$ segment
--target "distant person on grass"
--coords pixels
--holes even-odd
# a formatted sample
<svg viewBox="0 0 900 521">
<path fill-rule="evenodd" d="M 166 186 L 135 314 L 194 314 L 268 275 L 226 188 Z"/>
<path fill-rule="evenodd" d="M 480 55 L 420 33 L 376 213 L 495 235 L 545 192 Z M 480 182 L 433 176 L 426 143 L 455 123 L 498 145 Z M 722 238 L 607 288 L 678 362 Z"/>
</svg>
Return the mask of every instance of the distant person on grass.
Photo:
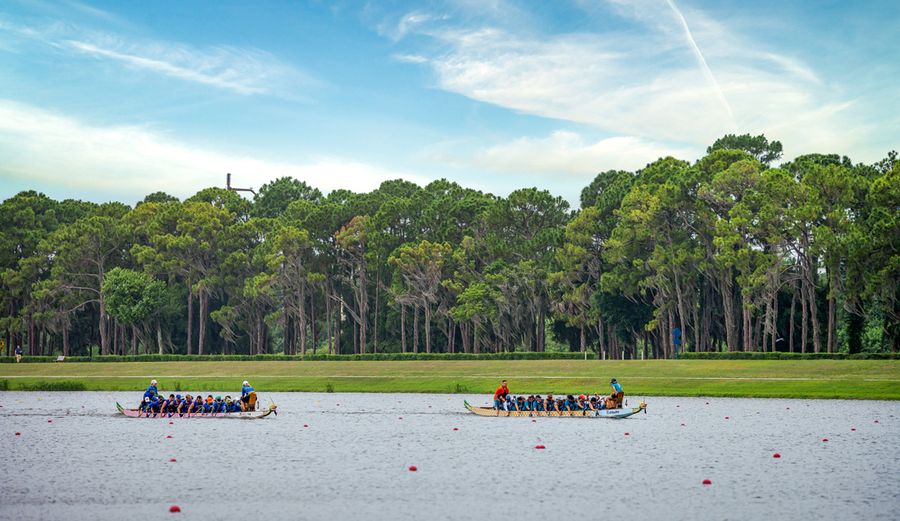
<svg viewBox="0 0 900 521">
<path fill-rule="evenodd" d="M 20 345 L 17 345 L 14 351 L 15 356 L 16 360 L 17 363 L 21 361 L 22 355 L 23 354 L 22 349 Z"/>
</svg>

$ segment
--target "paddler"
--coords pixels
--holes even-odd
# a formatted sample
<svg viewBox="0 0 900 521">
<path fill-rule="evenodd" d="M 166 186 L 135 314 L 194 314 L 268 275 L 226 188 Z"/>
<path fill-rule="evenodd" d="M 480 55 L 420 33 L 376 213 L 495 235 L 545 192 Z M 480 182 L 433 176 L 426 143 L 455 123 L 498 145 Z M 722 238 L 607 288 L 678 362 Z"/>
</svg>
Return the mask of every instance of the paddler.
<svg viewBox="0 0 900 521">
<path fill-rule="evenodd" d="M 614 408 L 620 408 L 622 404 L 623 400 L 624 394 L 622 387 L 615 378 L 612 378 L 610 382 L 611 387 L 613 391 L 609 398 L 614 402 Z"/>
<path fill-rule="evenodd" d="M 143 396 L 144 399 L 149 398 L 158 397 L 157 382 L 155 379 L 152 379 L 149 386 L 144 393 Z"/>
<path fill-rule="evenodd" d="M 249 382 L 245 380 L 242 384 L 241 396 L 240 401 L 242 410 L 250 410 L 250 394 L 254 392 L 253 386 L 250 386 Z"/>
<path fill-rule="evenodd" d="M 504 409 L 503 405 L 505 404 L 507 399 L 509 395 L 509 390 L 507 380 L 502 380 L 500 385 L 495 391 L 493 396 L 494 404 L 494 409 L 499 411 Z"/>
</svg>

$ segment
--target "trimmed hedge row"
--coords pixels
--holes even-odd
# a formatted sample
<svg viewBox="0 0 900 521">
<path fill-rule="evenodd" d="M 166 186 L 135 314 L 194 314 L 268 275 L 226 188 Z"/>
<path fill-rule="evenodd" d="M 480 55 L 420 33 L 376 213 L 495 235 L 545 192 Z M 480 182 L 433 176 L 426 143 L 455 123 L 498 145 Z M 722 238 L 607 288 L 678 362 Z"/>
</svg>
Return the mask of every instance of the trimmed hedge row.
<svg viewBox="0 0 900 521">
<path fill-rule="evenodd" d="M 418 360 L 528 360 L 583 359 L 585 354 L 577 352 L 510 352 L 506 353 L 378 353 L 351 355 L 306 354 L 306 356 L 273 354 L 269 355 L 179 355 L 175 354 L 163 355 L 113 355 L 89 357 L 83 356 L 65 357 L 65 363 L 76 362 L 142 362 L 227 361 L 391 361 Z M 56 362 L 57 357 L 37 356 L 27 356 L 22 358 L 22 363 L 45 363 Z M 15 363 L 15 357 L 0 357 L 0 363 Z M 596 355 L 589 353 L 588 358 L 595 359 Z"/>
<path fill-rule="evenodd" d="M 66 357 L 65 363 L 90 362 L 171 362 L 197 361 L 201 362 L 240 361 L 388 361 L 435 360 L 583 360 L 585 354 L 578 352 L 507 352 L 503 353 L 376 353 L 356 355 L 330 355 L 326 354 L 288 355 L 271 354 L 267 355 L 180 355 L 176 354 L 160 355 L 113 355 L 89 357 L 83 356 Z M 680 359 L 687 360 L 707 359 L 712 360 L 805 360 L 814 359 L 891 360 L 900 359 L 900 353 L 861 353 L 857 354 L 837 353 L 794 353 L 772 352 L 689 352 L 680 354 Z M 57 357 L 37 356 L 27 356 L 22 358 L 22 363 L 56 363 Z M 15 357 L 0 357 L 0 363 L 15 363 Z M 588 353 L 588 359 L 596 359 L 596 354 Z"/>
<path fill-rule="evenodd" d="M 818 360 L 822 359 L 837 360 L 900 360 L 900 353 L 859 353 L 855 354 L 841 353 L 799 353 L 777 352 L 687 352 L 680 355 L 681 359 L 739 360 Z"/>
</svg>

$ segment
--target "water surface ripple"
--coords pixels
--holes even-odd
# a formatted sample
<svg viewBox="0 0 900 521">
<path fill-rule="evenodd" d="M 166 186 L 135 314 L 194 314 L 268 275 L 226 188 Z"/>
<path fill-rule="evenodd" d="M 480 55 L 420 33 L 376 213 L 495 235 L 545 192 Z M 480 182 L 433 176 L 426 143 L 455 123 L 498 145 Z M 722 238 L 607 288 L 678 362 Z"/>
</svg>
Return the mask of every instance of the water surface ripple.
<svg viewBox="0 0 900 521">
<path fill-rule="evenodd" d="M 138 400 L 140 393 L 36 393 L 0 392 L 0 460 L 4 481 L 0 489 L 0 519 L 33 520 L 173 519 L 167 508 L 175 503 L 183 509 L 176 519 L 357 520 L 592 520 L 608 518 L 660 520 L 751 519 L 900 519 L 900 406 L 898 402 L 700 398 L 649 398 L 649 413 L 626 419 L 482 418 L 463 411 L 463 399 L 483 405 L 486 396 L 439 395 L 274 393 L 267 395 L 279 404 L 279 416 L 256 421 L 185 419 L 129 419 L 114 414 L 114 401 Z"/>
</svg>

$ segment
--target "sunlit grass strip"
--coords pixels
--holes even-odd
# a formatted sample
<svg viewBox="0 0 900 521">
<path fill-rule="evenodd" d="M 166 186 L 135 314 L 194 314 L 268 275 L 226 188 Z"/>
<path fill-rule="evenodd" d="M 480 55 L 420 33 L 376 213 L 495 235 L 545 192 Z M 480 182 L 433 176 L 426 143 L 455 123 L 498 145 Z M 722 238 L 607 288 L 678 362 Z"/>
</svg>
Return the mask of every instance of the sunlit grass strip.
<svg viewBox="0 0 900 521">
<path fill-rule="evenodd" d="M 590 361 L 549 360 L 545 361 L 451 361 L 355 362 L 224 362 L 96 363 L 5 365 L 0 368 L 0 389 L 21 390 L 38 385 L 61 381 L 82 383 L 86 390 L 111 391 L 138 391 L 144 389 L 150 377 L 160 380 L 160 391 L 197 392 L 239 390 L 241 381 L 248 377 L 259 391 L 360 392 L 482 393 L 492 393 L 500 377 L 508 379 L 514 393 L 566 393 L 580 391 L 607 392 L 609 378 L 616 377 L 624 384 L 629 395 L 889 399 L 900 399 L 900 361 L 746 361 L 724 360 L 664 361 Z"/>
</svg>

